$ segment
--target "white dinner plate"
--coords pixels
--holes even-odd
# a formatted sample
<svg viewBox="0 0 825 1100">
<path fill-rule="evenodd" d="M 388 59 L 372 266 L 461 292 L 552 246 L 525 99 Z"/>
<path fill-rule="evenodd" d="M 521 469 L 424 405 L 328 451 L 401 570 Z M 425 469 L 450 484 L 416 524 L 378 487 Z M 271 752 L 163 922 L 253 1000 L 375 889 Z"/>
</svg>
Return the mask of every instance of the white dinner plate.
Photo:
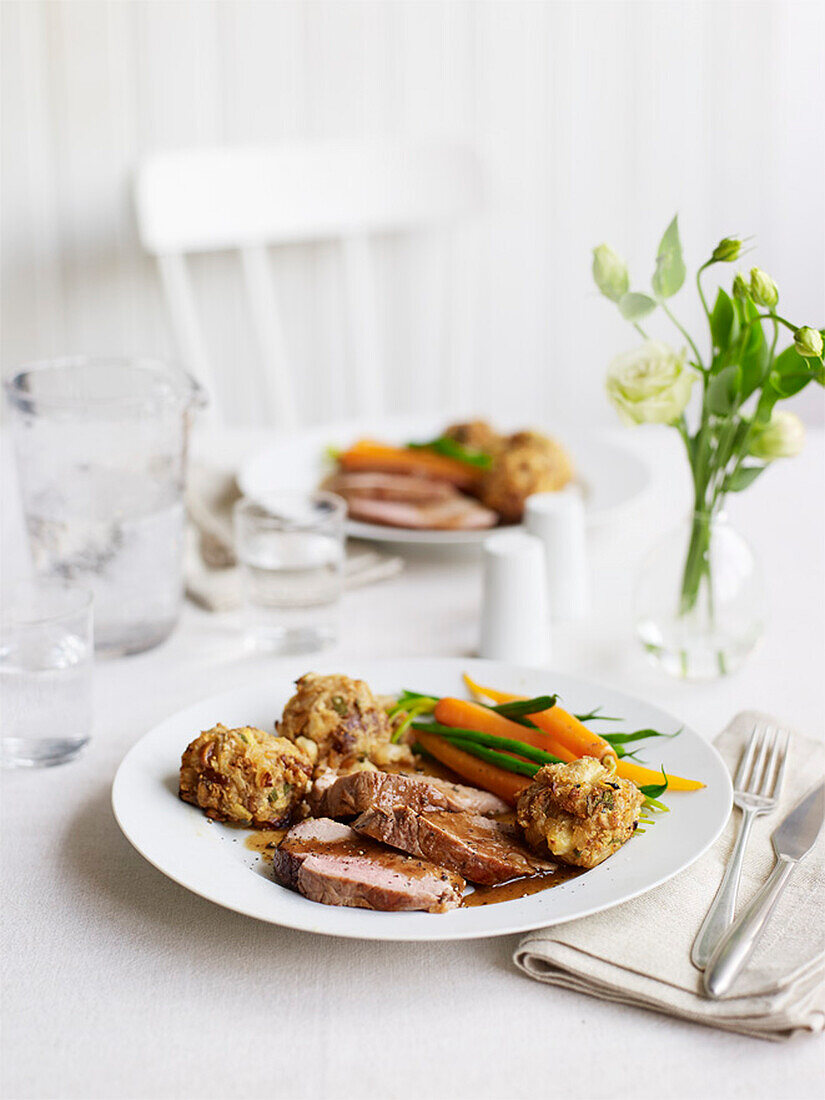
<svg viewBox="0 0 825 1100">
<path fill-rule="evenodd" d="M 378 421 L 351 421 L 308 430 L 284 437 L 242 464 L 238 477 L 239 486 L 246 496 L 259 498 L 278 491 L 313 490 L 329 471 L 328 447 L 344 448 L 363 436 L 398 444 L 435 438 L 444 428 L 447 419 L 430 415 L 413 417 L 386 417 Z M 600 527 L 615 522 L 626 508 L 637 501 L 651 483 L 651 473 L 646 463 L 633 451 L 615 442 L 601 439 L 593 433 L 576 431 L 575 437 L 568 437 L 564 430 L 547 427 L 546 431 L 564 443 L 572 455 L 577 481 L 583 491 L 588 525 Z M 414 530 L 348 520 L 347 531 L 350 536 L 375 541 L 439 546 L 479 544 L 490 534 L 488 530 L 460 531 Z"/>
<path fill-rule="evenodd" d="M 230 727 L 250 725 L 271 731 L 294 687 L 288 679 L 272 675 L 261 683 L 208 698 L 173 715 L 148 732 L 128 753 L 115 776 L 112 798 L 116 819 L 127 838 L 150 863 L 182 886 L 222 906 L 271 923 L 317 933 L 366 939 L 397 940 L 450 940 L 508 934 L 564 922 L 608 908 L 646 892 L 688 867 L 714 842 L 728 819 L 733 801 L 729 774 L 715 749 L 687 727 L 675 738 L 657 740 L 644 756 L 651 766 L 705 782 L 704 790 L 665 795 L 671 812 L 656 815 L 655 821 L 601 865 L 559 885 L 521 899 L 441 913 L 387 913 L 328 906 L 313 902 L 273 882 L 270 865 L 245 846 L 246 831 L 210 822 L 201 811 L 177 797 L 180 756 L 187 744 L 202 730 L 221 722 Z M 660 709 L 624 694 L 569 676 L 486 661 L 443 659 L 412 659 L 387 661 L 336 661 L 334 667 L 319 668 L 365 679 L 377 693 L 395 694 L 404 688 L 441 695 L 466 695 L 460 673 L 468 671 L 481 682 L 528 696 L 558 692 L 566 707 L 579 714 L 601 705 L 607 713 L 623 716 L 622 729 L 655 728 L 671 734 L 682 724 Z"/>
</svg>

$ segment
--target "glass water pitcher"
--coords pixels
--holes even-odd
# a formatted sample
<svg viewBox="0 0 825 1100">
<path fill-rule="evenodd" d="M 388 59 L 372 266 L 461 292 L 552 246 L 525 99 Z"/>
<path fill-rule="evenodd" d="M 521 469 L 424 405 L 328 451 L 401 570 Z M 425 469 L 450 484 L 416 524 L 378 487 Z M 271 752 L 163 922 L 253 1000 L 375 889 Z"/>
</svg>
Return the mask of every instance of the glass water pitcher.
<svg viewBox="0 0 825 1100">
<path fill-rule="evenodd" d="M 93 591 L 95 648 L 112 656 L 138 652 L 159 644 L 173 629 L 179 616 L 183 594 L 184 478 L 188 430 L 194 409 L 205 404 L 203 391 L 189 375 L 173 366 L 155 360 L 66 358 L 33 364 L 20 369 L 3 383 L 13 412 L 15 446 L 23 506 L 35 570 L 39 575 L 81 582 Z"/>
</svg>

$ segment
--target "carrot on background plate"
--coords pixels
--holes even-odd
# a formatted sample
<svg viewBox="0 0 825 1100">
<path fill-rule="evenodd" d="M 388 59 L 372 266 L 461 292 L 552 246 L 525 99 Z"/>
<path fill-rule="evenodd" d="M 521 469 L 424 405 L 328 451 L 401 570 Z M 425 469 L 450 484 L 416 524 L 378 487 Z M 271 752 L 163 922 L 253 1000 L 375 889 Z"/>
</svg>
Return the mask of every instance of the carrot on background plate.
<svg viewBox="0 0 825 1100">
<path fill-rule="evenodd" d="M 447 481 L 459 488 L 472 488 L 478 484 L 483 472 L 477 467 L 453 458 L 422 449 L 414 450 L 395 446 L 368 439 L 362 439 L 337 455 L 338 464 L 345 470 L 369 470 L 423 475 Z"/>
</svg>

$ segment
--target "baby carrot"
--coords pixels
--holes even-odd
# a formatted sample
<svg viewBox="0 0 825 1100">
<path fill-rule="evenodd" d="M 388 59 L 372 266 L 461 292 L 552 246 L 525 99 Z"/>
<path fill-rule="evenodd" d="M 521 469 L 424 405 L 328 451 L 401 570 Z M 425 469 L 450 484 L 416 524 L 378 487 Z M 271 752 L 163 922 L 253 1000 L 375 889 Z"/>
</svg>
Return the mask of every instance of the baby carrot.
<svg viewBox="0 0 825 1100">
<path fill-rule="evenodd" d="M 417 739 L 421 746 L 432 756 L 465 780 L 474 785 L 497 795 L 510 805 L 515 806 L 521 791 L 533 781 L 529 778 L 497 767 L 466 752 L 437 735 L 418 731 Z"/>
<path fill-rule="evenodd" d="M 416 474 L 442 479 L 460 488 L 469 488 L 478 484 L 483 471 L 472 465 L 450 457 L 424 450 L 413 450 L 389 445 L 370 440 L 360 440 L 337 456 L 340 466 L 347 470 L 370 470 Z"/>
<path fill-rule="evenodd" d="M 520 725 L 482 705 L 465 700 L 448 697 L 439 700 L 434 712 L 436 721 L 448 726 L 478 730 L 482 732 L 525 742 L 552 754 L 565 762 L 571 762 L 577 758 L 569 749 L 545 731 Z"/>
<path fill-rule="evenodd" d="M 530 719 L 545 732 L 556 737 L 559 741 L 563 740 L 568 752 L 573 749 L 569 736 L 564 736 L 565 719 L 570 719 L 594 739 L 598 736 L 588 731 L 576 718 L 556 706 L 542 714 L 530 715 Z M 661 782 L 661 772 L 648 769 L 625 759 L 617 761 L 616 772 L 620 777 L 629 779 L 641 786 Z M 498 691 L 476 683 L 465 673 L 463 679 L 470 690 L 476 695 L 490 699 L 499 704 L 513 701 L 524 697 Z M 688 791 L 704 788 L 703 783 L 668 774 L 668 789 Z M 552 749 L 546 741 L 540 746 L 566 760 L 558 746 Z M 571 756 L 570 760 L 582 755 L 595 755 L 604 760 L 604 755 L 594 751 L 586 752 L 576 751 L 576 756 Z M 529 731 L 524 729 L 520 734 L 522 740 L 529 740 L 526 735 Z M 558 724 L 549 720 L 555 713 Z M 615 755 L 614 750 L 608 745 L 608 749 Z"/>
<path fill-rule="evenodd" d="M 589 730 L 575 717 L 556 704 L 551 709 L 529 715 L 531 721 L 552 738 L 556 745 L 565 748 L 573 759 L 586 755 L 593 756 L 602 761 L 609 759 L 615 761 L 616 755 L 614 748 L 597 734 Z M 477 684 L 465 674 L 464 679 L 471 691 L 500 703 L 515 701 L 526 697 L 505 693 Z M 557 755 L 561 755 L 554 749 L 547 749 Z"/>
<path fill-rule="evenodd" d="M 640 786 L 662 782 L 662 772 L 648 769 L 625 759 L 617 761 L 616 773 L 619 777 L 628 779 Z M 667 773 L 668 791 L 691 791 L 703 788 L 706 784 L 676 776 Z"/>
</svg>

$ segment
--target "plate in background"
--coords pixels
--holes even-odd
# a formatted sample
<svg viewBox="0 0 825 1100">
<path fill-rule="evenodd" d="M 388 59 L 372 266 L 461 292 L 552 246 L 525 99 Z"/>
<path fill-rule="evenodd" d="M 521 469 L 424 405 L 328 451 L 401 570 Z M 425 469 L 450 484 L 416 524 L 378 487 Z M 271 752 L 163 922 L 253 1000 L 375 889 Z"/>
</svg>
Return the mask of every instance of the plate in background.
<svg viewBox="0 0 825 1100">
<path fill-rule="evenodd" d="M 244 463 L 238 474 L 238 484 L 245 496 L 262 497 L 274 491 L 309 491 L 316 488 L 329 471 L 328 447 L 344 448 L 361 437 L 371 437 L 398 444 L 435 438 L 449 422 L 444 417 L 430 416 L 388 417 L 372 421 L 351 421 L 303 431 L 282 438 Z M 582 488 L 589 527 L 601 527 L 615 523 L 630 506 L 635 504 L 651 484 L 651 472 L 646 462 L 629 448 L 613 441 L 602 440 L 592 433 L 576 431 L 574 439 L 550 427 L 543 430 L 559 439 L 570 451 L 576 472 L 576 481 Z M 456 531 L 415 530 L 347 520 L 346 530 L 350 536 L 375 541 L 437 546 L 478 545 L 488 536 L 490 530 Z M 518 430 L 516 424 L 506 430 Z"/>
<path fill-rule="evenodd" d="M 669 810 L 598 867 L 555 887 L 522 899 L 441 913 L 387 913 L 319 905 L 275 883 L 269 866 L 243 844 L 248 831 L 210 822 L 200 810 L 176 797 L 181 753 L 198 732 L 220 722 L 228 726 L 254 725 L 271 731 L 293 689 L 291 677 L 275 673 L 264 682 L 209 698 L 173 715 L 145 735 L 127 754 L 115 777 L 111 799 L 118 824 L 135 848 L 165 875 L 191 891 L 229 909 L 278 925 L 324 934 L 379 940 L 452 940 L 510 934 L 576 919 L 608 908 L 647 892 L 692 864 L 717 839 L 731 811 L 732 789 L 727 769 L 715 749 L 688 727 L 677 737 L 657 742 L 653 767 L 663 764 L 668 772 L 702 780 L 707 786 L 696 792 L 668 794 Z M 624 694 L 570 676 L 479 660 L 421 659 L 382 661 L 340 659 L 319 669 L 365 679 L 376 693 L 397 694 L 402 688 L 465 696 L 461 673 L 467 670 L 480 681 L 527 696 L 559 692 L 572 711 L 584 711 L 601 704 L 607 713 L 622 715 L 628 729 L 655 728 L 674 733 L 682 724 L 658 708 Z"/>
</svg>

